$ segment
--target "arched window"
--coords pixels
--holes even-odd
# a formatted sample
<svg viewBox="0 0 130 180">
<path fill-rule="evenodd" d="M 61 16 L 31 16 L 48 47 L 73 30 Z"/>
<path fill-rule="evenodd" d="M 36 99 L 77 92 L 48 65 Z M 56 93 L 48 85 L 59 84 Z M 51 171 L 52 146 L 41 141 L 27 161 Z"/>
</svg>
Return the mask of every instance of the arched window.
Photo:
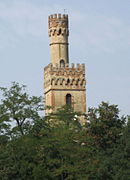
<svg viewBox="0 0 130 180">
<path fill-rule="evenodd" d="M 65 63 L 63 59 L 61 59 L 60 62 L 60 66 L 61 68 L 65 67 Z"/>
<path fill-rule="evenodd" d="M 71 94 L 67 94 L 66 97 L 66 103 L 67 105 L 71 105 L 72 101 L 71 103 L 72 99 Z"/>
<path fill-rule="evenodd" d="M 70 84 L 70 79 L 67 80 L 67 85 Z"/>
<path fill-rule="evenodd" d="M 61 29 L 59 29 L 59 36 L 61 33 Z"/>
</svg>

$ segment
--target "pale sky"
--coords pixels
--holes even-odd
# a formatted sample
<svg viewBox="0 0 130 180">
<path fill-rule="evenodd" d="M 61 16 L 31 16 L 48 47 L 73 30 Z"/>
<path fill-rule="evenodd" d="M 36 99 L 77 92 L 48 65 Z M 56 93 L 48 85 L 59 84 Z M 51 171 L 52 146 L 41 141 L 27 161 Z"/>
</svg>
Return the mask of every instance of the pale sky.
<svg viewBox="0 0 130 180">
<path fill-rule="evenodd" d="M 86 63 L 87 94 L 87 107 L 95 107 L 103 101 L 107 101 L 111 104 L 118 104 L 122 115 L 130 114 L 130 0 L 0 0 L 0 86 L 9 87 L 13 81 L 15 81 L 28 86 L 28 92 L 32 95 L 43 95 L 43 67 L 50 63 L 49 39 L 48 36 L 48 15 L 56 13 L 64 13 L 64 8 L 69 17 L 69 26 L 70 30 L 69 43 L 69 55 L 70 63 Z"/>
</svg>

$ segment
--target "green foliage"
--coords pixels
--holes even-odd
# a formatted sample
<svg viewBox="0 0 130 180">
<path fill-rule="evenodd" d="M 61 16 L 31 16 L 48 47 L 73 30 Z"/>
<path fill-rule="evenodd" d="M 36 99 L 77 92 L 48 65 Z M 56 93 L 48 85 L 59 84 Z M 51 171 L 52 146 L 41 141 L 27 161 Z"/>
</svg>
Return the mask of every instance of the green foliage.
<svg viewBox="0 0 130 180">
<path fill-rule="evenodd" d="M 4 129 L 6 131 L 10 129 L 10 135 L 12 136 L 23 135 L 27 132 L 34 120 L 39 118 L 39 111 L 43 110 L 43 106 L 41 97 L 35 97 L 37 96 L 28 97 L 30 96 L 26 93 L 25 88 L 27 86 L 22 85 L 21 87 L 18 83 L 13 82 L 11 88 L 0 88 L 2 90 L 4 99 L 3 97 L 2 102 L 0 105 L 0 133 L 4 133 Z M 13 128 L 11 128 L 10 124 L 8 123 L 13 122 Z"/>
<path fill-rule="evenodd" d="M 127 122 L 127 123 L 124 128 L 122 135 L 118 143 L 115 148 L 113 155 L 112 153 L 112 158 L 111 160 L 113 164 L 114 172 L 117 172 L 113 175 L 113 179 L 116 180 L 120 179 L 121 180 L 130 180 L 130 117 L 128 117 Z"/>
<path fill-rule="evenodd" d="M 77 112 L 74 112 L 73 108 L 69 105 L 64 105 L 55 112 L 51 113 L 46 117 L 48 121 L 49 122 L 54 125 L 60 126 L 63 125 L 68 127 L 69 128 L 74 128 L 72 129 L 76 128 L 81 129 L 81 125 L 79 121 L 79 116 L 80 118 L 81 113 Z"/>
<path fill-rule="evenodd" d="M 43 108 L 41 97 L 29 97 L 25 90 L 25 86 L 21 86 L 17 83 L 13 83 L 11 88 L 0 88 L 3 92 L 3 98 L 0 105 L 0 180 L 8 180 L 12 179 L 19 180 L 91 180 L 130 180 L 130 117 L 119 117 L 119 111 L 117 105 L 110 105 L 104 102 L 101 103 L 98 108 L 92 108 L 88 110 L 86 126 L 82 126 L 79 122 L 80 113 L 74 112 L 71 106 L 64 106 L 58 109 L 57 112 L 49 114 L 43 118 L 39 113 Z"/>
<path fill-rule="evenodd" d="M 124 123 L 125 125 L 126 118 L 124 117 L 119 118 L 119 110 L 117 106 L 118 105 L 109 105 L 108 103 L 102 102 L 100 106 L 97 108 L 93 108 L 89 109 L 88 116 L 88 122 L 90 123 L 87 123 L 88 131 L 89 135 L 93 137 L 96 146 L 104 149 L 104 150 L 108 148 L 113 147 L 113 144 L 117 142 L 117 141 L 120 137 L 123 127 Z"/>
</svg>

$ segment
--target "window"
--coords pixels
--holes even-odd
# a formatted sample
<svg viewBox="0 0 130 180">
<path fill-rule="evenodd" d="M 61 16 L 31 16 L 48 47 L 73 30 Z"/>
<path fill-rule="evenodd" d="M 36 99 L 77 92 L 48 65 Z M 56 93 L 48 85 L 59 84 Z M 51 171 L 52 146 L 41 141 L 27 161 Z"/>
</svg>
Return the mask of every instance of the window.
<svg viewBox="0 0 130 180">
<path fill-rule="evenodd" d="M 71 94 L 67 94 L 66 97 L 66 103 L 67 105 L 71 105 L 71 101 L 72 97 L 71 99 Z"/>
<path fill-rule="evenodd" d="M 70 79 L 67 80 L 67 85 L 70 84 Z"/>
<path fill-rule="evenodd" d="M 60 66 L 61 68 L 65 67 L 65 63 L 63 59 L 61 60 L 60 61 Z"/>
<path fill-rule="evenodd" d="M 61 33 L 61 29 L 59 29 L 59 36 Z"/>
</svg>

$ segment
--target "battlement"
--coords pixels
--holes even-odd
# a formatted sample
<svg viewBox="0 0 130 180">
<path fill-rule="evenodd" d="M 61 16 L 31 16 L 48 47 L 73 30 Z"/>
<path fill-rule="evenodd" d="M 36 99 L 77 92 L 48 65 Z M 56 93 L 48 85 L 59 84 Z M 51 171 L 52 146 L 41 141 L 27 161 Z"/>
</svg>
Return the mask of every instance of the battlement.
<svg viewBox="0 0 130 180">
<path fill-rule="evenodd" d="M 68 14 L 53 14 L 49 16 L 49 19 L 55 19 L 53 18 L 57 19 L 55 18 L 62 19 L 60 18 L 64 19 L 68 19 Z"/>
<path fill-rule="evenodd" d="M 85 87 L 86 82 L 85 77 L 85 65 L 83 64 L 71 64 L 71 66 L 70 67 L 67 63 L 65 67 L 61 67 L 56 64 L 55 66 L 51 64 L 50 64 L 44 68 L 44 74 L 45 80 L 44 85 L 45 87 L 49 87 L 50 85 L 54 87 L 58 85 L 58 87 L 66 88 L 70 88 L 70 86 L 74 88 L 75 89 L 84 89 Z"/>
<path fill-rule="evenodd" d="M 51 14 L 48 18 L 49 20 L 49 26 L 50 24 L 49 28 L 53 27 L 53 26 L 58 24 L 62 25 L 63 21 L 64 23 L 67 22 L 66 24 L 68 28 L 68 15 L 66 14 L 54 14 L 52 16 Z M 53 23 L 52 24 L 52 22 L 53 22 Z M 54 24 L 54 22 L 55 22 L 55 23 Z"/>
<path fill-rule="evenodd" d="M 61 14 L 53 14 L 55 15 L 50 15 L 48 19 L 49 32 L 49 36 L 58 35 L 62 34 L 63 35 L 67 35 L 67 36 L 69 35 L 68 26 L 68 15 L 64 14 L 63 15 Z"/>
<path fill-rule="evenodd" d="M 47 70 L 54 71 L 63 71 L 61 72 L 66 71 L 72 71 L 70 72 L 74 71 L 78 71 L 76 72 L 81 71 L 85 71 L 85 64 L 78 64 L 80 63 L 76 64 L 72 63 L 71 65 L 67 63 L 66 62 L 65 67 L 62 67 L 58 64 L 53 65 L 51 62 L 49 65 L 44 68 L 45 72 L 46 70 L 49 71 Z"/>
</svg>

